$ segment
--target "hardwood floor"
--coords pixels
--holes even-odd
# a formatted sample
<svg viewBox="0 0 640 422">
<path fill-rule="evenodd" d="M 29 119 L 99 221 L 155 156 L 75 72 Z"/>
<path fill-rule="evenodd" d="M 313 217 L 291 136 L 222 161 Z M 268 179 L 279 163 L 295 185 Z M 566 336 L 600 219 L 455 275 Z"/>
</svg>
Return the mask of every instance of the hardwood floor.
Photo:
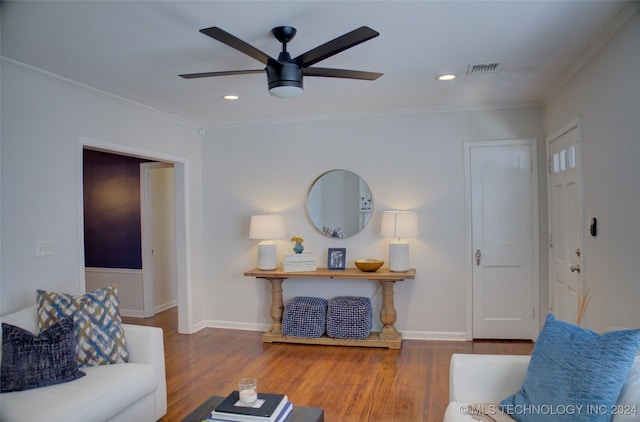
<svg viewBox="0 0 640 422">
<path fill-rule="evenodd" d="M 531 354 L 533 342 L 509 341 L 430 341 L 404 340 L 401 350 L 369 348 L 262 343 L 261 332 L 207 328 L 191 335 L 177 334 L 177 308 L 173 308 L 148 319 L 123 318 L 123 322 L 163 327 L 167 378 L 168 412 L 161 422 L 179 421 L 212 395 L 225 396 L 237 387 L 237 380 L 242 377 L 257 377 L 259 391 L 285 393 L 295 405 L 324 408 L 326 422 L 398 422 L 441 421 L 448 401 L 448 373 L 450 356 L 455 353 Z"/>
</svg>

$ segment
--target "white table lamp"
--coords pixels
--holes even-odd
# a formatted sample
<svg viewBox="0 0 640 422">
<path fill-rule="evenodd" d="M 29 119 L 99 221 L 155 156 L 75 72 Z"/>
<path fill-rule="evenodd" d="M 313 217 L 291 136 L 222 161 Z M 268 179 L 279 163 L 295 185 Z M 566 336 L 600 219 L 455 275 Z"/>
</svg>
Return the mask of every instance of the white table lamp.
<svg viewBox="0 0 640 422">
<path fill-rule="evenodd" d="M 418 237 L 418 232 L 417 213 L 409 211 L 384 211 L 382 216 L 381 231 L 381 236 L 394 238 L 389 245 L 389 269 L 393 272 L 404 272 L 409 270 L 409 243 L 404 238 Z"/>
<path fill-rule="evenodd" d="M 250 221 L 250 231 L 249 235 L 250 239 L 256 239 L 261 240 L 258 244 L 258 268 L 261 270 L 275 270 L 277 267 L 277 246 L 273 239 L 280 239 L 285 237 L 283 217 L 279 215 L 253 215 Z"/>
</svg>

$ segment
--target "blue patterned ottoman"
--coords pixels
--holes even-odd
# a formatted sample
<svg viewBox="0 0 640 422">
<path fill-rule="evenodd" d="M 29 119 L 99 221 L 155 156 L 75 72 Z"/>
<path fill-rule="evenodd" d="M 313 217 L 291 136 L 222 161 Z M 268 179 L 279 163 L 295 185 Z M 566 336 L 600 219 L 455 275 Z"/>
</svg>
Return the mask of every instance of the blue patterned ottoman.
<svg viewBox="0 0 640 422">
<path fill-rule="evenodd" d="M 284 336 L 288 336 L 310 338 L 318 338 L 324 335 L 326 331 L 326 319 L 328 302 L 326 299 L 311 297 L 294 297 L 285 305 L 282 322 L 282 331 Z"/>
<path fill-rule="evenodd" d="M 327 333 L 329 337 L 341 339 L 367 339 L 372 327 L 372 309 L 371 300 L 366 297 L 344 296 L 339 296 L 329 300 L 327 315 Z"/>
</svg>

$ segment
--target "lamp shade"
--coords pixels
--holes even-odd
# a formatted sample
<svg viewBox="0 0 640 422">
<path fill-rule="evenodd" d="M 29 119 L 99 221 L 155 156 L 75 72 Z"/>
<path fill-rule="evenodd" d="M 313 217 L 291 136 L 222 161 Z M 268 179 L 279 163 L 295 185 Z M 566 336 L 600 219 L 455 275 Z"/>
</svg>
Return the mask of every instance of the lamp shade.
<svg viewBox="0 0 640 422">
<path fill-rule="evenodd" d="M 382 237 L 403 238 L 413 238 L 419 236 L 418 228 L 417 213 L 410 211 L 384 211 L 382 217 L 381 229 L 380 233 Z"/>
<path fill-rule="evenodd" d="M 285 234 L 283 217 L 279 215 L 253 215 L 250 221 L 250 231 L 249 235 L 250 239 L 254 239 L 261 240 L 258 245 L 258 268 L 261 270 L 273 270 L 277 268 L 277 246 L 273 239 L 279 239 L 284 238 Z"/>
<path fill-rule="evenodd" d="M 255 215 L 251 217 L 249 238 L 252 239 L 265 240 L 280 239 L 285 237 L 284 223 L 283 217 L 279 215 Z"/>
</svg>

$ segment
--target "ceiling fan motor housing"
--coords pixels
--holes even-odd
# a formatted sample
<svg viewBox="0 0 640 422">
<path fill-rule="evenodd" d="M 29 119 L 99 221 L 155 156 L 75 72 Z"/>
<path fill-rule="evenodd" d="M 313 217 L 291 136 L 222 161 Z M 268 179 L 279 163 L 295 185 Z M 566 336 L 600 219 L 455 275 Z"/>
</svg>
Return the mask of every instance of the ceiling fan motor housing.
<svg viewBox="0 0 640 422">
<path fill-rule="evenodd" d="M 271 89 L 280 86 L 291 86 L 303 89 L 303 74 L 302 67 L 296 63 L 287 62 L 280 65 L 269 65 L 266 67 L 268 82 L 268 88 Z"/>
</svg>

